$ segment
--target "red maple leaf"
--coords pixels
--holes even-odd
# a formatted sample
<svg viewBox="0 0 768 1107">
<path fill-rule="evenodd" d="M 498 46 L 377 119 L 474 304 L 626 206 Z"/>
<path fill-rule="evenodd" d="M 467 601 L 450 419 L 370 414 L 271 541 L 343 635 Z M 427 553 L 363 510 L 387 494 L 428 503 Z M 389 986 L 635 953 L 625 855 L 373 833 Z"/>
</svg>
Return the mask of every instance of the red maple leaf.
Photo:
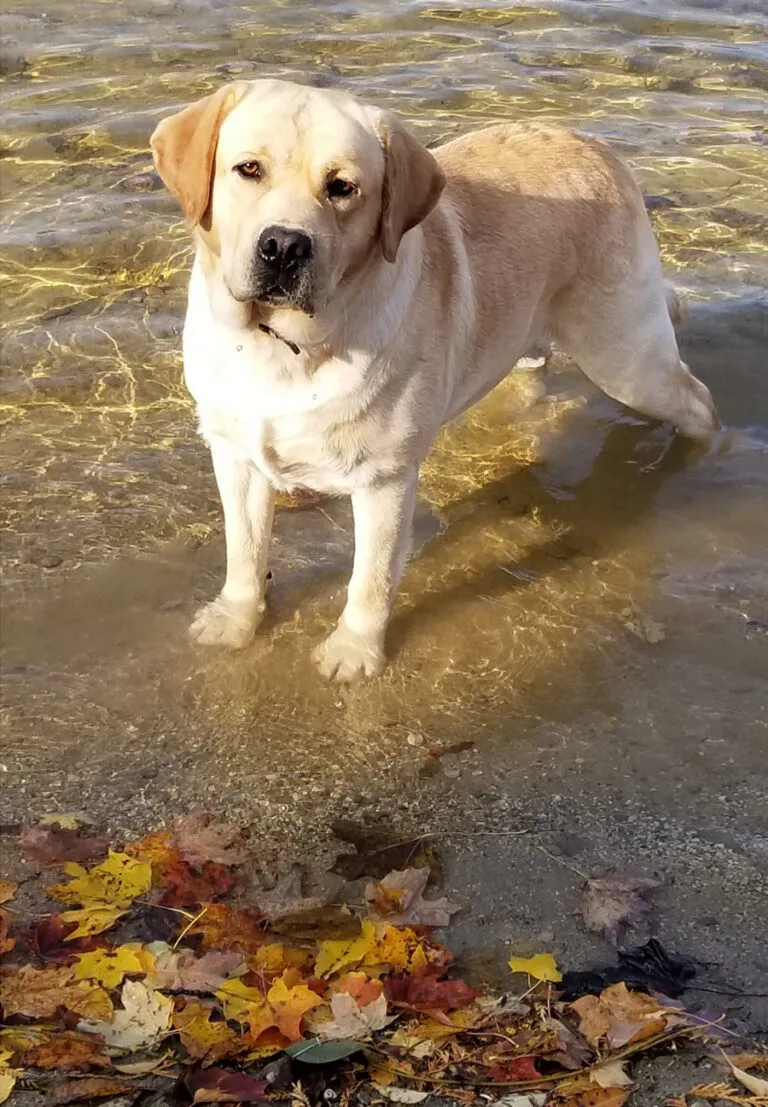
<svg viewBox="0 0 768 1107">
<path fill-rule="evenodd" d="M 197 873 L 186 861 L 179 860 L 162 871 L 162 882 L 168 886 L 161 903 L 170 907 L 184 907 L 211 902 L 226 893 L 234 882 L 235 876 L 230 873 L 221 865 L 214 862 L 205 862 Z"/>
<path fill-rule="evenodd" d="M 534 1056 L 525 1056 L 512 1058 L 495 1065 L 488 1069 L 488 1078 L 494 1081 L 537 1080 L 542 1076 L 536 1069 Z"/>
<path fill-rule="evenodd" d="M 429 966 L 419 973 L 412 975 L 394 974 L 384 981 L 385 993 L 388 1000 L 395 1005 L 435 1015 L 439 1013 L 464 1007 L 470 1004 L 480 993 L 472 989 L 460 980 L 439 980 L 445 969 L 437 966 Z"/>
<path fill-rule="evenodd" d="M 56 963 L 66 963 L 76 955 L 102 948 L 108 948 L 108 943 L 102 936 L 94 936 L 79 938 L 65 943 L 66 936 L 77 928 L 77 922 L 64 922 L 59 915 L 51 915 L 28 929 L 21 937 L 26 946 L 44 961 Z"/>
</svg>

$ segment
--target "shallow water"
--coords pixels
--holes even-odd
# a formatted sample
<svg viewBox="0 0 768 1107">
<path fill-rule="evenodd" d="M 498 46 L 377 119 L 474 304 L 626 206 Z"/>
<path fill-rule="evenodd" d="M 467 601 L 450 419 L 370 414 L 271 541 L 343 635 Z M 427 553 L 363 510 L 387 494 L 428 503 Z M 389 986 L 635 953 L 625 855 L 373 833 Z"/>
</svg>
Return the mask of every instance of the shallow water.
<svg viewBox="0 0 768 1107">
<path fill-rule="evenodd" d="M 768 17 L 763 0 L 733 2 L 371 3 L 230 3 L 220 0 L 51 1 L 44 6 L 23 0 L 4 10 L 2 131 L 3 381 L 7 682 L 12 805 L 101 802 L 127 745 L 152 768 L 145 782 L 118 793 L 127 820 L 162 816 L 174 797 L 157 779 L 173 764 L 184 804 L 211 791 L 197 763 L 201 748 L 227 759 L 229 779 L 253 780 L 299 741 L 304 761 L 299 775 L 279 774 L 270 803 L 284 812 L 300 787 L 339 799 L 402 758 L 408 732 L 486 734 L 490 749 L 555 725 L 573 736 L 586 717 L 630 714 L 639 689 L 650 685 L 670 711 L 680 708 L 681 690 L 710 664 L 719 709 L 747 733 L 764 710 L 767 620 L 768 484 Z M 392 630 L 393 667 L 382 682 L 344 693 L 320 684 L 306 665 L 310 647 L 338 611 L 352 537 L 344 504 L 280 514 L 275 542 L 273 614 L 256 646 L 235 658 L 196 653 L 184 643 L 184 626 L 196 602 L 214 592 L 223 556 L 219 511 L 209 465 L 181 379 L 180 334 L 190 250 L 174 204 L 153 173 L 146 141 L 157 119 L 232 77 L 279 75 L 344 88 L 402 112 L 432 142 L 486 122 L 534 115 L 562 120 L 611 140 L 628 158 L 646 192 L 670 277 L 693 306 L 684 355 L 712 389 L 733 436 L 729 451 L 706 459 L 594 392 L 573 367 L 556 363 L 546 378 L 518 372 L 462 424 L 446 431 L 425 468 L 417 554 L 406 578 Z M 757 681 L 746 694 L 733 692 L 733 667 Z M 230 785 L 238 803 L 252 814 L 254 801 Z M 94 776 L 77 768 L 86 756 Z"/>
</svg>

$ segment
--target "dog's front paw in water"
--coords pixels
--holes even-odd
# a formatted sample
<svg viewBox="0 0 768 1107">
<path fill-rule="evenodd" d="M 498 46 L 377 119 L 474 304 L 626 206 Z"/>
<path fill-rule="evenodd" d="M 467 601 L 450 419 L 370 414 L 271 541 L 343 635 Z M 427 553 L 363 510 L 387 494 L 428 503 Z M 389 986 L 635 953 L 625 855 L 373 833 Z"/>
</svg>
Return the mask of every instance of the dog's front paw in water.
<svg viewBox="0 0 768 1107">
<path fill-rule="evenodd" d="M 313 658 L 322 676 L 329 680 L 334 679 L 343 683 L 350 683 L 362 677 L 373 677 L 379 675 L 386 667 L 386 659 L 379 640 L 362 637 L 341 624 L 314 651 Z"/>
<path fill-rule="evenodd" d="M 189 629 L 189 634 L 193 641 L 202 645 L 218 646 L 234 649 L 242 649 L 252 641 L 263 614 L 263 605 L 250 602 L 234 602 L 221 596 L 199 609 Z"/>
</svg>

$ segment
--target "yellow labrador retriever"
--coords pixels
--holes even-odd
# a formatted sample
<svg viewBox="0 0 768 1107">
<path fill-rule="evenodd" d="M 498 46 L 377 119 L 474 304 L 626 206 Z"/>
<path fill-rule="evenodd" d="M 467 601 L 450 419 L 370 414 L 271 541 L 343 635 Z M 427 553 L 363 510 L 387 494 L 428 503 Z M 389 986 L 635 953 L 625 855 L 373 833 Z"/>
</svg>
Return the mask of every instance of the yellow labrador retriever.
<svg viewBox="0 0 768 1107">
<path fill-rule="evenodd" d="M 343 94 L 276 80 L 237 81 L 159 123 L 151 139 L 157 168 L 194 230 L 196 249 L 183 339 L 185 374 L 211 454 L 224 512 L 227 559 L 226 579 L 220 595 L 197 613 L 190 632 L 199 643 L 243 647 L 251 640 L 263 613 L 274 490 L 301 487 L 352 497 L 356 552 L 346 605 L 336 628 L 314 653 L 322 674 L 344 681 L 380 673 L 385 664 L 384 639 L 396 589 L 407 560 L 419 467 L 440 427 L 489 392 L 525 354 L 552 338 L 606 394 L 646 415 L 671 422 L 686 436 L 707 442 L 718 425 L 709 390 L 681 363 L 671 321 L 676 302 L 662 281 L 658 250 L 639 190 L 622 161 L 604 144 L 550 124 L 527 122 L 492 125 L 429 152 L 394 116 Z"/>
</svg>

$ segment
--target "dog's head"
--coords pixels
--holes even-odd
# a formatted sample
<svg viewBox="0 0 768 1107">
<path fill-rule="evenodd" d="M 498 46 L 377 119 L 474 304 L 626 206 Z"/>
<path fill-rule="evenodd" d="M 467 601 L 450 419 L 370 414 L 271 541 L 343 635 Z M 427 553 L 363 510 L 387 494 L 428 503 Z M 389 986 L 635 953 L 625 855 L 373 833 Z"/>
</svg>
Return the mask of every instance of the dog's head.
<svg viewBox="0 0 768 1107">
<path fill-rule="evenodd" d="M 234 300 L 313 314 L 328 306 L 342 281 L 359 270 L 374 251 L 389 262 L 395 261 L 401 237 L 425 218 L 437 200 L 445 182 L 442 171 L 427 149 L 395 118 L 345 95 L 275 80 L 236 81 L 161 122 L 150 139 L 158 171 L 213 255 L 219 259 L 225 284 Z"/>
</svg>

